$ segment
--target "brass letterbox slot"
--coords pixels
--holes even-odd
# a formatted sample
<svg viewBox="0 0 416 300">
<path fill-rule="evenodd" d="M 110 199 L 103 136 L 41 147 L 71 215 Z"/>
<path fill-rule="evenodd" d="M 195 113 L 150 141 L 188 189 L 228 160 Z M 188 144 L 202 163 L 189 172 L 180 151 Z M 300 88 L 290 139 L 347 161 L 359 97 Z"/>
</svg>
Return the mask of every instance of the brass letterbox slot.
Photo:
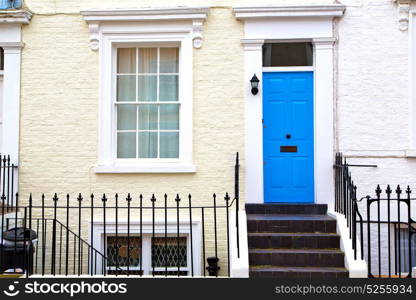
<svg viewBox="0 0 416 300">
<path fill-rule="evenodd" d="M 285 152 L 294 153 L 298 152 L 298 147 L 296 146 L 280 146 L 280 152 Z"/>
</svg>

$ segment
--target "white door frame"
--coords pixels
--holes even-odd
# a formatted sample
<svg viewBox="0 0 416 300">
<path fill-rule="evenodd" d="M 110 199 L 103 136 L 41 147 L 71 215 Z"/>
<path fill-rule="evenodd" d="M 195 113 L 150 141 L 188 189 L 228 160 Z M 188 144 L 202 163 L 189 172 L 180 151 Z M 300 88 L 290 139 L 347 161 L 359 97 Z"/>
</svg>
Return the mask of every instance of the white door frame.
<svg viewBox="0 0 416 300">
<path fill-rule="evenodd" d="M 309 6 L 246 8 L 234 8 L 236 17 L 244 21 L 244 36 L 242 43 L 244 47 L 245 61 L 244 83 L 245 87 L 245 118 L 246 122 L 245 131 L 245 175 L 245 195 L 246 203 L 264 203 L 263 174 L 262 101 L 262 47 L 265 42 L 290 41 L 312 41 L 314 48 L 314 108 L 315 136 L 314 144 L 315 162 L 315 203 L 326 203 L 331 210 L 333 206 L 334 188 L 333 166 L 334 146 L 334 49 L 335 39 L 333 35 L 333 18 L 342 16 L 345 9 L 344 5 L 328 5 L 324 6 Z M 250 80 L 255 73 L 261 82 L 258 95 L 251 95 Z"/>
</svg>

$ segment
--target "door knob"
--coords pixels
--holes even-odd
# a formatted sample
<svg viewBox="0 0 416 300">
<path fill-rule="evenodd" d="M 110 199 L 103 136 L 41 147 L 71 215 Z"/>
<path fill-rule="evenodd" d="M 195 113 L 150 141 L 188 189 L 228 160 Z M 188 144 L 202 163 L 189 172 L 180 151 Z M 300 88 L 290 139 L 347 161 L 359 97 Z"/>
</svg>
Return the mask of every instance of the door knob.
<svg viewBox="0 0 416 300">
<path fill-rule="evenodd" d="M 286 138 L 289 139 L 291 138 L 291 134 L 286 134 Z"/>
</svg>

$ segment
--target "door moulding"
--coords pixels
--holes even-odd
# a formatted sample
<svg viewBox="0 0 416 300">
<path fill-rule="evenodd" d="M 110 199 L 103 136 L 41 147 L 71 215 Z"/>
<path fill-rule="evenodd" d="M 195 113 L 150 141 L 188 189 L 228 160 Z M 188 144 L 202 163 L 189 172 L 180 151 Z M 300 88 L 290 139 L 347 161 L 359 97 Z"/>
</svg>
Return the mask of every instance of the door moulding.
<svg viewBox="0 0 416 300">
<path fill-rule="evenodd" d="M 244 36 L 241 41 L 244 47 L 245 61 L 244 81 L 245 107 L 245 143 L 246 147 L 245 156 L 246 165 L 245 196 L 247 203 L 264 203 L 263 170 L 262 103 L 262 88 L 256 96 L 251 95 L 249 80 L 255 73 L 262 83 L 262 47 L 265 41 L 281 42 L 305 40 L 311 41 L 314 48 L 314 110 L 315 130 L 314 134 L 315 156 L 315 203 L 328 203 L 330 210 L 333 204 L 333 184 L 334 120 L 333 110 L 334 104 L 334 68 L 333 55 L 335 39 L 333 28 L 333 18 L 342 16 L 345 10 L 345 5 L 334 4 L 336 5 L 314 6 L 235 7 L 234 11 L 236 18 L 244 22 Z"/>
</svg>

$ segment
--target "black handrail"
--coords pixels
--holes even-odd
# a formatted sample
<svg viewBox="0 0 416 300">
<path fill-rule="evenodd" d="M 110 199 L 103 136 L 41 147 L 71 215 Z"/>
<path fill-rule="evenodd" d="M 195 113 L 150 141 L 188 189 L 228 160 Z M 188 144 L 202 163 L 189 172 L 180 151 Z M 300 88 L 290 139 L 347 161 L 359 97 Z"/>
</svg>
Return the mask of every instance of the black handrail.
<svg viewBox="0 0 416 300">
<path fill-rule="evenodd" d="M 354 252 L 354 259 L 357 259 L 357 246 L 358 236 L 360 239 L 360 258 L 367 261 L 368 269 L 368 277 L 381 277 L 386 276 L 391 277 L 395 275 L 402 278 L 404 271 L 402 268 L 402 250 L 401 241 L 403 240 L 408 243 L 407 262 L 409 266 L 409 272 L 404 276 L 411 277 L 412 259 L 412 239 L 416 234 L 416 220 L 412 220 L 411 210 L 411 206 L 415 199 L 410 196 L 412 192 L 409 186 L 403 191 L 399 184 L 393 192 L 389 184 L 385 191 L 386 197 L 382 197 L 383 192 L 379 184 L 375 190 L 375 197 L 367 196 L 357 199 L 357 188 L 352 178 L 349 167 L 377 167 L 377 165 L 349 165 L 341 153 L 337 153 L 335 159 L 335 211 L 344 215 L 346 219 Z M 366 219 L 364 220 L 360 211 L 360 206 L 365 206 Z M 388 216 L 382 217 L 381 208 L 382 202 Z M 401 227 L 408 231 L 402 240 L 401 237 Z M 393 205 L 397 206 L 397 210 L 396 215 L 392 214 Z M 387 272 L 383 264 L 383 259 L 388 262 Z M 391 231 L 394 227 L 394 235 L 393 242 Z M 392 269 L 393 257 L 394 259 L 394 275 Z M 381 244 L 387 240 L 387 247 Z M 373 272 L 373 265 L 376 265 L 376 272 Z M 391 248 L 394 244 L 394 254 Z M 357 223 L 359 226 L 359 237 L 358 232 Z M 401 196 L 402 192 L 405 196 Z M 386 230 L 386 236 L 384 236 Z"/>
</svg>

